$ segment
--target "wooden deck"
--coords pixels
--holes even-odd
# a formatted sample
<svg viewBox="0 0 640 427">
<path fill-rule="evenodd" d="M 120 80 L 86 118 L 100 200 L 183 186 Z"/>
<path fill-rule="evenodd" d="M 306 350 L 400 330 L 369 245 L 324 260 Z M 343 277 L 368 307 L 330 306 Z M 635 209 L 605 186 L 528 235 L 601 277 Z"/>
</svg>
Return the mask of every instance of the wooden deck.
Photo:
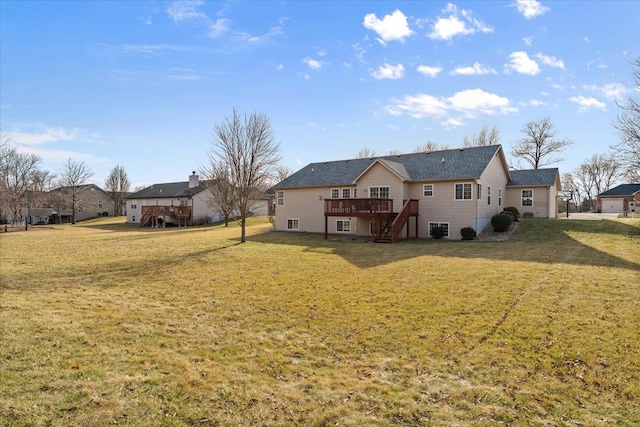
<svg viewBox="0 0 640 427">
<path fill-rule="evenodd" d="M 404 200 L 400 212 L 394 212 L 392 199 L 355 198 L 353 199 L 325 199 L 325 239 L 328 238 L 328 217 L 335 216 L 367 217 L 371 219 L 372 229 L 372 240 L 378 242 L 395 242 L 402 230 L 408 222 L 410 217 L 415 217 L 415 236 L 418 237 L 418 227 L 419 205 L 418 200 Z M 407 226 L 407 238 L 409 238 L 409 226 Z"/>
<path fill-rule="evenodd" d="M 164 226 L 166 223 L 166 217 L 178 219 L 178 226 L 187 225 L 187 221 L 191 216 L 191 206 L 142 206 L 141 209 L 142 216 L 140 222 L 141 226 L 145 226 L 152 219 L 152 227 Z M 163 219 L 160 226 L 158 219 Z"/>
</svg>

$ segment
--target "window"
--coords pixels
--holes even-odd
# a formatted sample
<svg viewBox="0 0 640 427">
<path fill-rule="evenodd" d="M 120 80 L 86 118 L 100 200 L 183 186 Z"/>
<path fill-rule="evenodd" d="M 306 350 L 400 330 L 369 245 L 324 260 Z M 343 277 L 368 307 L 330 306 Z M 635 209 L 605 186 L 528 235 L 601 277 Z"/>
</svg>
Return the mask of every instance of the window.
<svg viewBox="0 0 640 427">
<path fill-rule="evenodd" d="M 336 227 L 336 231 L 339 232 L 346 233 L 350 233 L 350 220 L 337 220 Z"/>
<path fill-rule="evenodd" d="M 502 189 L 499 189 L 498 192 L 498 206 L 501 206 L 502 204 Z"/>
<path fill-rule="evenodd" d="M 135 203 L 131 203 L 131 209 L 137 209 L 137 204 Z"/>
<path fill-rule="evenodd" d="M 529 206 L 533 206 L 533 190 L 531 189 L 521 190 L 521 196 L 522 194 L 521 201 L 521 206 L 525 207 Z"/>
<path fill-rule="evenodd" d="M 490 205 L 491 203 L 491 188 L 489 185 L 487 188 L 487 204 Z"/>
<path fill-rule="evenodd" d="M 444 231 L 444 236 L 447 237 L 449 236 L 449 223 L 444 223 L 430 222 L 428 223 L 429 229 L 429 234 L 431 237 L 433 229 L 437 227 L 442 227 Z"/>
<path fill-rule="evenodd" d="M 459 183 L 455 184 L 455 200 L 471 200 L 472 198 L 472 184 L 470 183 Z"/>
<path fill-rule="evenodd" d="M 433 195 L 433 184 L 425 184 L 423 187 L 423 196 L 426 197 L 432 197 Z"/>
<path fill-rule="evenodd" d="M 353 198 L 357 198 L 357 190 L 355 187 L 353 190 Z"/>
<path fill-rule="evenodd" d="M 340 190 L 339 188 L 335 188 L 331 190 L 331 197 L 332 199 L 336 199 L 340 198 Z"/>
<path fill-rule="evenodd" d="M 284 206 L 285 193 L 283 190 L 279 190 L 278 192 L 277 190 L 277 205 L 280 206 Z"/>
<path fill-rule="evenodd" d="M 342 198 L 351 198 L 351 189 L 349 188 L 343 188 L 342 191 Z"/>
<path fill-rule="evenodd" d="M 299 219 L 287 219 L 287 229 L 290 230 L 298 230 L 299 228 Z"/>
<path fill-rule="evenodd" d="M 477 199 L 479 200 L 481 199 L 482 185 L 483 184 L 478 183 L 477 186 Z"/>
<path fill-rule="evenodd" d="M 386 199 L 389 198 L 389 186 L 380 186 L 378 187 L 369 187 L 369 197 L 372 198 Z"/>
<path fill-rule="evenodd" d="M 100 209 L 104 208 L 103 207 L 103 203 L 104 202 L 100 201 L 99 200 L 97 208 L 98 207 Z"/>
</svg>

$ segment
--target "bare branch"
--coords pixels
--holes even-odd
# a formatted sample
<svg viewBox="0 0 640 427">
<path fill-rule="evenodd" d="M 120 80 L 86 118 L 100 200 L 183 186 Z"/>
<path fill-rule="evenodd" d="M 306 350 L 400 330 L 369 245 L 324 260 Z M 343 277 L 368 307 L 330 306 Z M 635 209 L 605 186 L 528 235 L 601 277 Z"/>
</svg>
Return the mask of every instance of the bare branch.
<svg viewBox="0 0 640 427">
<path fill-rule="evenodd" d="M 538 169 L 564 160 L 563 150 L 568 146 L 572 145 L 573 141 L 566 139 L 555 139 L 558 132 L 548 117 L 546 117 L 536 122 L 528 122 L 522 130 L 526 137 L 517 141 L 512 147 L 511 153 L 513 157 L 520 158 L 530 164 L 533 169 Z"/>
</svg>

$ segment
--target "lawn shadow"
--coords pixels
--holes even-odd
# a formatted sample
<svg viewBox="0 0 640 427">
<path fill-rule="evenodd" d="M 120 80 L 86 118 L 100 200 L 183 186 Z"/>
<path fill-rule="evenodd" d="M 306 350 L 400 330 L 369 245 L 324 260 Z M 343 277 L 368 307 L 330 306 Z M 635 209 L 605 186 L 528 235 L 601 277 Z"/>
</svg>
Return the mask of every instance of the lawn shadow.
<svg viewBox="0 0 640 427">
<path fill-rule="evenodd" d="M 640 255 L 631 253 L 627 259 L 604 251 L 584 243 L 570 234 L 597 235 L 601 239 L 609 235 L 615 238 L 628 236 L 640 240 L 640 222 L 630 223 L 608 220 L 596 221 L 560 220 L 524 220 L 509 240 L 500 242 L 437 240 L 430 239 L 410 240 L 401 240 L 393 244 L 378 244 L 359 239 L 350 240 L 331 235 L 326 241 L 322 234 L 309 233 L 265 232 L 251 236 L 248 240 L 265 243 L 303 246 L 307 252 L 334 253 L 359 268 L 365 269 L 423 256 L 452 257 L 470 259 L 489 259 L 499 261 L 517 261 L 554 264 L 563 263 L 576 265 L 612 267 L 640 271 Z"/>
</svg>

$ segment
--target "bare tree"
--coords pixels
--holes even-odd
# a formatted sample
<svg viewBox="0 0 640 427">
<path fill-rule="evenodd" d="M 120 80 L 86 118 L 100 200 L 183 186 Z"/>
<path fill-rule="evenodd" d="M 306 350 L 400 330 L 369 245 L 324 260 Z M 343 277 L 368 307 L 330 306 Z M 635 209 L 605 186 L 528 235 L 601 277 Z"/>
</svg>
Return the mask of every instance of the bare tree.
<svg viewBox="0 0 640 427">
<path fill-rule="evenodd" d="M 116 165 L 105 180 L 105 189 L 114 202 L 114 216 L 118 216 L 122 211 L 122 207 L 127 193 L 130 189 L 130 182 L 127 174 L 123 166 L 119 165 Z"/>
<path fill-rule="evenodd" d="M 511 154 L 514 157 L 523 159 L 535 169 L 556 163 L 564 160 L 563 150 L 568 146 L 572 145 L 573 141 L 566 139 L 556 139 L 558 132 L 547 116 L 539 121 L 528 122 L 522 130 L 526 137 L 517 141 L 512 147 Z"/>
<path fill-rule="evenodd" d="M 500 138 L 500 134 L 497 128 L 494 126 L 489 130 L 487 125 L 484 125 L 480 132 L 476 136 L 475 132 L 471 138 L 471 140 L 466 134 L 463 140 L 462 146 L 467 147 L 486 146 L 499 144 Z"/>
<path fill-rule="evenodd" d="M 579 191 L 580 196 L 583 197 L 579 200 L 581 206 L 586 203 L 589 209 L 593 209 L 595 207 L 593 202 L 595 182 L 594 181 L 594 177 L 587 166 L 584 163 L 574 170 L 572 174 L 574 178 L 574 182 Z"/>
<path fill-rule="evenodd" d="M 422 146 L 418 146 L 414 151 L 416 153 L 425 153 L 432 152 L 440 150 L 444 150 L 448 149 L 448 145 L 443 145 L 441 146 L 435 142 L 431 141 L 432 140 L 427 140 Z"/>
<path fill-rule="evenodd" d="M 595 154 L 588 160 L 582 163 L 581 167 L 584 167 L 586 172 L 590 174 L 591 176 L 596 195 L 606 191 L 610 189 L 613 183 L 614 183 L 622 176 L 622 169 L 620 163 L 614 155 L 608 154 Z"/>
<path fill-rule="evenodd" d="M 241 242 L 246 242 L 246 219 L 250 215 L 257 191 L 265 191 L 268 183 L 272 180 L 280 160 L 280 148 L 274 137 L 268 117 L 264 114 L 255 112 L 248 116 L 243 117 L 234 109 L 231 117 L 214 126 L 214 138 L 211 142 L 210 161 L 212 167 L 225 169 L 228 174 L 229 180 L 233 186 L 233 195 L 237 205 L 241 228 Z"/>
<path fill-rule="evenodd" d="M 581 193 L 578 185 L 577 185 L 573 175 L 570 171 L 562 174 L 561 180 L 563 192 L 571 195 L 571 201 L 576 205 L 578 205 L 581 198 Z"/>
<path fill-rule="evenodd" d="M 402 151 L 398 150 L 391 150 L 385 155 L 390 156 L 395 156 L 403 154 Z"/>
<path fill-rule="evenodd" d="M 210 195 L 207 201 L 208 205 L 213 208 L 218 210 L 224 218 L 225 222 L 225 226 L 228 226 L 229 221 L 237 210 L 238 204 L 236 197 L 236 189 L 232 181 L 230 168 L 226 164 L 220 162 L 209 153 L 209 166 L 201 169 L 201 173 L 205 179 L 203 183 Z"/>
<path fill-rule="evenodd" d="M 281 165 L 276 168 L 275 176 L 275 180 L 277 184 L 278 183 L 289 177 L 289 176 L 293 174 L 293 170 L 289 167 L 284 165 Z"/>
<path fill-rule="evenodd" d="M 64 191 L 67 195 L 71 202 L 72 210 L 72 224 L 75 224 L 76 211 L 80 201 L 78 197 L 81 187 L 93 176 L 93 172 L 90 169 L 84 162 L 79 162 L 68 159 L 60 176 L 59 184 L 64 187 Z"/>
<path fill-rule="evenodd" d="M 372 158 L 376 156 L 376 151 L 367 147 L 364 147 L 360 149 L 355 158 L 359 159 Z"/>
<path fill-rule="evenodd" d="M 0 162 L 0 209 L 5 217 L 11 216 L 13 220 L 26 218 L 35 191 L 39 191 L 41 182 L 44 182 L 48 174 L 40 170 L 41 158 L 34 154 L 20 153 L 15 148 L 9 147 L 9 140 L 5 137 L 0 146 L 1 153 Z"/>
<path fill-rule="evenodd" d="M 625 170 L 625 178 L 632 183 L 640 183 L 640 101 L 637 97 L 629 96 L 625 104 L 617 104 L 623 110 L 618 114 L 616 122 L 612 125 L 618 130 L 621 142 L 613 147 L 617 150 L 619 159 Z M 633 73 L 635 88 L 640 91 L 640 56 L 632 64 L 634 69 Z"/>
</svg>

